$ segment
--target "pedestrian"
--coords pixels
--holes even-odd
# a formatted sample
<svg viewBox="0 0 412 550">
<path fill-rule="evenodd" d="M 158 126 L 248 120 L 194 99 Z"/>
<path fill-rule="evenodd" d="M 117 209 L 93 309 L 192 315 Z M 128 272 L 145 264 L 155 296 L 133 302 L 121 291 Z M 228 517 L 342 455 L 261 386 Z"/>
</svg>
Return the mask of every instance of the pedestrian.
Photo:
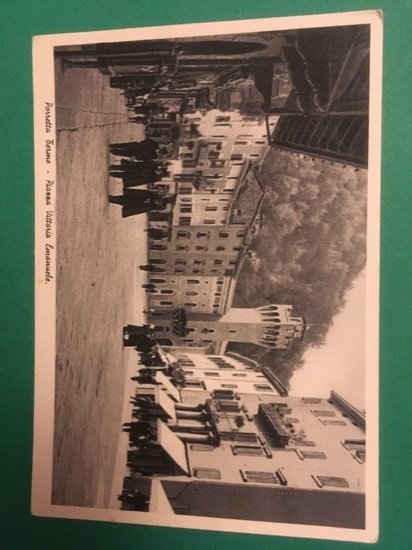
<svg viewBox="0 0 412 550">
<path fill-rule="evenodd" d="M 150 186 L 157 183 L 161 181 L 161 176 L 157 175 L 158 174 L 153 174 L 149 176 L 148 175 L 144 176 L 136 175 L 125 174 L 122 178 L 123 184 L 124 189 L 146 185 Z"/>
<path fill-rule="evenodd" d="M 132 492 L 134 493 L 128 492 L 126 493 L 124 492 L 118 496 L 118 500 L 124 505 L 131 508 L 135 511 L 146 511 L 148 508 L 149 498 L 138 491 Z"/>
<path fill-rule="evenodd" d="M 144 265 L 140 265 L 137 267 L 141 270 L 155 273 L 158 272 L 164 272 L 164 270 L 152 264 L 146 264 Z M 144 313 L 146 313 L 145 310 Z"/>
<path fill-rule="evenodd" d="M 155 140 L 148 138 L 144 138 L 146 139 L 136 142 L 116 143 L 110 145 L 110 152 L 115 155 L 127 157 L 133 157 L 139 160 L 151 160 L 157 158 L 157 152 L 159 148 L 159 144 Z"/>
<path fill-rule="evenodd" d="M 157 383 L 154 377 L 150 376 L 134 376 L 130 378 L 132 379 L 130 380 L 138 382 L 140 384 L 144 384 L 157 385 Z"/>
<path fill-rule="evenodd" d="M 150 334 L 151 330 L 151 328 L 150 330 L 151 325 L 140 325 L 142 326 L 127 324 L 129 325 L 124 326 L 123 330 L 123 334 L 126 335 L 132 336 L 137 335 L 146 335 Z"/>
<path fill-rule="evenodd" d="M 163 198 L 162 195 L 154 191 L 149 190 L 133 189 L 125 189 L 123 195 L 117 196 L 109 196 L 113 198 L 108 201 L 115 204 L 119 204 L 123 206 L 129 206 L 142 207 L 146 206 L 153 207 L 153 205 L 158 204 L 159 199 Z"/>
<path fill-rule="evenodd" d="M 156 289 L 156 286 L 152 283 L 145 283 L 141 285 L 142 288 L 147 289 Z"/>
</svg>

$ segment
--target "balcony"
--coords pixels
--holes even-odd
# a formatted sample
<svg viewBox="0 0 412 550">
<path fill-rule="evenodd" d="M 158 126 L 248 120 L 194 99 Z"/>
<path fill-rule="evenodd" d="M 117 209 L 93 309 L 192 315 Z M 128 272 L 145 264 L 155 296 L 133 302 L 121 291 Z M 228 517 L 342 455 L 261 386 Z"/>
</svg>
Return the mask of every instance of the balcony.
<svg viewBox="0 0 412 550">
<path fill-rule="evenodd" d="M 289 444 L 290 430 L 286 425 L 280 410 L 275 404 L 269 403 L 260 403 L 258 411 L 258 415 L 268 433 L 273 444 L 279 448 L 283 448 Z"/>
</svg>

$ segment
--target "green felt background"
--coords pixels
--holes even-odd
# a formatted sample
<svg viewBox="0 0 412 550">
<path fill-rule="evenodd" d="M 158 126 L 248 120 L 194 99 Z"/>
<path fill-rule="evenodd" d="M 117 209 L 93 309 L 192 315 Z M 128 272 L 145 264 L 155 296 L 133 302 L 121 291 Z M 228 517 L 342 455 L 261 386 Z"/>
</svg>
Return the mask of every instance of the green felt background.
<svg viewBox="0 0 412 550">
<path fill-rule="evenodd" d="M 412 0 L 295 0 L 288 2 L 280 0 L 203 0 L 199 1 L 183 0 L 65 0 L 2 0 L 1 5 L 1 148 L 2 166 L 1 267 L 0 272 L 2 293 L 1 370 L 1 495 L 2 506 L 0 540 L 1 548 L 36 548 L 191 548 L 285 548 L 324 549 L 362 546 L 356 544 L 146 527 L 51 519 L 31 517 L 29 500 L 31 475 L 32 418 L 34 373 L 33 366 L 33 135 L 31 41 L 33 35 L 40 34 L 229 19 L 238 19 L 382 8 L 384 12 L 384 86 L 383 127 L 381 316 L 381 494 L 381 529 L 379 549 L 411 548 L 412 462 L 409 392 L 412 371 L 410 359 L 411 287 L 409 280 L 412 264 L 411 244 L 412 220 L 411 206 L 410 145 L 412 73 L 411 45 Z"/>
</svg>

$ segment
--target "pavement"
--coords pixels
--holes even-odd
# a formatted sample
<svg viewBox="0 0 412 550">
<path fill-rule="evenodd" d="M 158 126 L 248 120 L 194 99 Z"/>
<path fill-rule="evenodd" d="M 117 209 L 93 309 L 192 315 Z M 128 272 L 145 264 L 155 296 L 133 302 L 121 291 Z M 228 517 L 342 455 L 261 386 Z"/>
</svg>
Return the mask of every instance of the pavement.
<svg viewBox="0 0 412 550">
<path fill-rule="evenodd" d="M 143 138 L 143 128 L 127 121 L 127 113 L 118 90 L 109 89 L 108 78 L 95 69 L 63 69 L 56 61 L 57 164 L 56 220 L 57 224 L 56 369 L 52 503 L 56 504 L 105 507 L 109 505 L 117 459 L 121 426 L 125 413 L 125 396 L 130 390 L 125 387 L 136 353 L 122 345 L 122 327 L 128 323 L 142 322 L 146 298 L 140 286 L 147 276 L 136 268 L 147 261 L 147 252 L 144 215 L 122 219 L 120 207 L 108 203 L 107 195 L 121 193 L 121 184 L 108 176 L 109 157 L 108 146 L 110 142 L 136 140 Z"/>
</svg>

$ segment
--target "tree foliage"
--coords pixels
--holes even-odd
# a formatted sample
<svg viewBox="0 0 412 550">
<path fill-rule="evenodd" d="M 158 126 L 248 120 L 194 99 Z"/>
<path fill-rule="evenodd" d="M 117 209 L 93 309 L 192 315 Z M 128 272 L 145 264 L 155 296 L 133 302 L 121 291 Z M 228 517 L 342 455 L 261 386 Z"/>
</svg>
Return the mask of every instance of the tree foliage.
<svg viewBox="0 0 412 550">
<path fill-rule="evenodd" d="M 251 246 L 253 253 L 245 262 L 239 275 L 234 302 L 237 307 L 254 307 L 269 303 L 289 303 L 293 305 L 295 314 L 305 315 L 309 328 L 301 345 L 297 341 L 288 351 L 271 351 L 248 344 L 230 344 L 230 349 L 236 349 L 272 368 L 286 385 L 295 369 L 303 364 L 302 355 L 307 346 L 322 346 L 334 318 L 344 306 L 346 293 L 365 266 L 366 260 L 367 172 L 350 166 L 272 148 L 257 174 L 265 189 L 265 199 L 262 207 L 263 223 Z"/>
</svg>

